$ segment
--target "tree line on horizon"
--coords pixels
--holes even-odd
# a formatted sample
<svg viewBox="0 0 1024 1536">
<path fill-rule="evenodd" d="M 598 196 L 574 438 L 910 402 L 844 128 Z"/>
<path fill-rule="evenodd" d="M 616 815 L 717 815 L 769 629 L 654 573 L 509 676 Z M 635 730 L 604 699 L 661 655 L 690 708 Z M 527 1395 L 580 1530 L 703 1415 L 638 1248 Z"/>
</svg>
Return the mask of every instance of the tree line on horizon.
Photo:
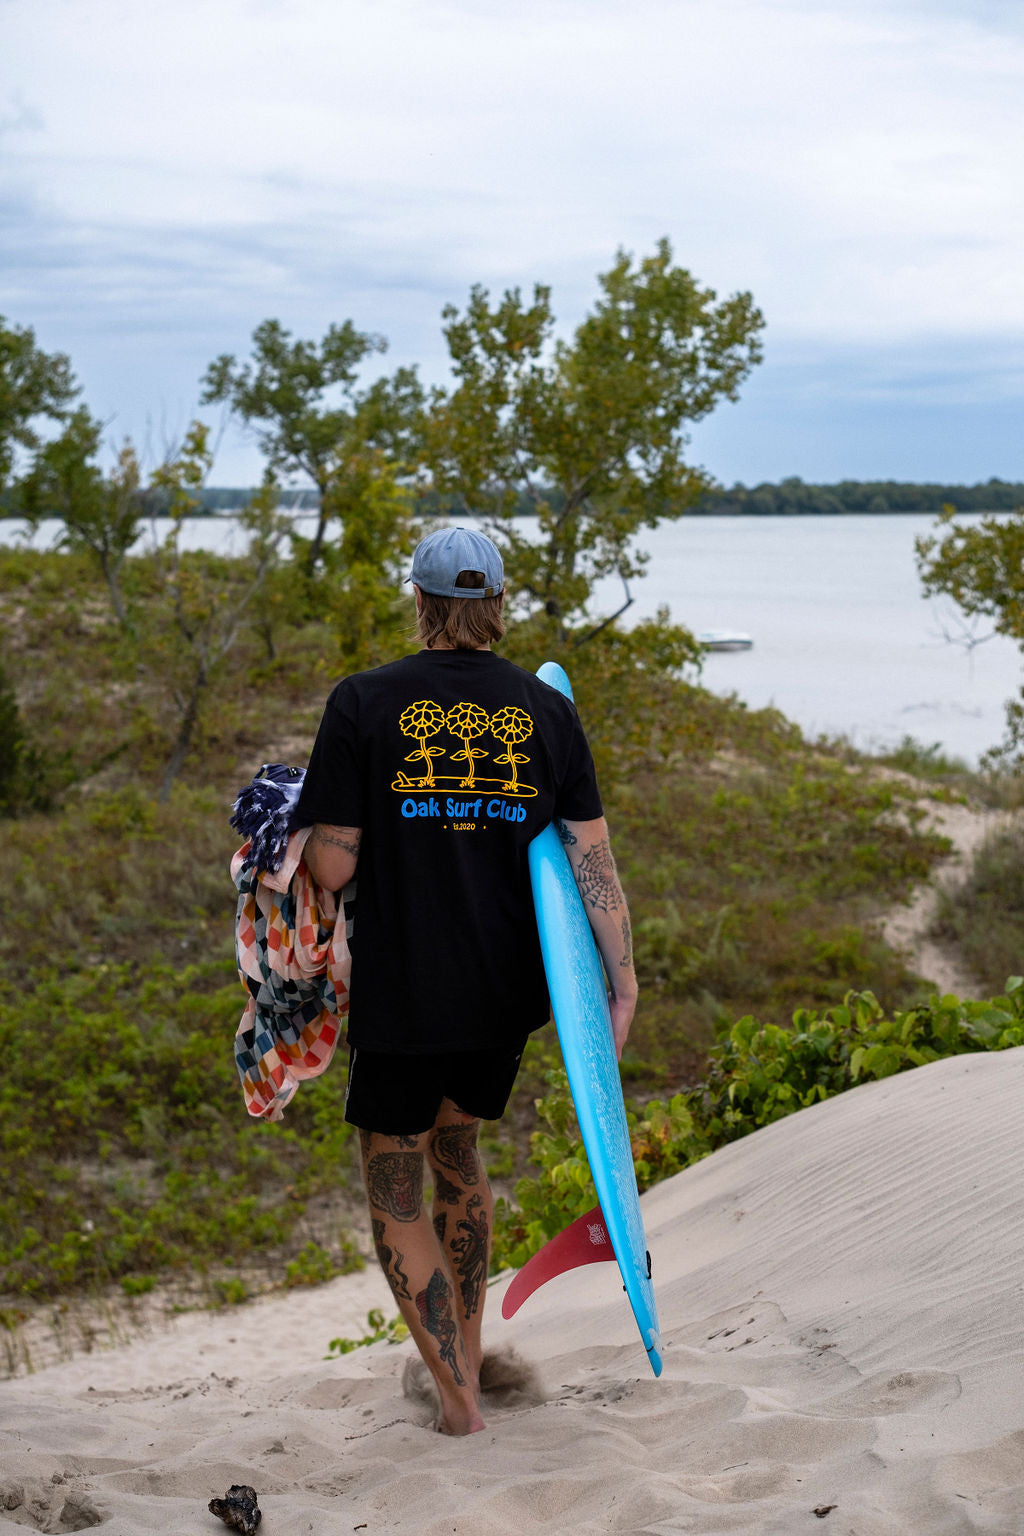
<svg viewBox="0 0 1024 1536">
<path fill-rule="evenodd" d="M 792 475 L 780 481 L 762 481 L 748 487 L 740 483 L 707 492 L 685 510 L 691 518 L 792 518 L 799 516 L 843 516 L 849 513 L 931 513 L 936 516 L 947 506 L 959 511 L 1012 511 L 1024 506 L 1024 481 L 1005 481 L 997 476 L 971 485 L 921 481 L 859 481 L 848 479 L 820 484 Z M 201 514 L 237 511 L 253 498 L 251 485 L 205 485 L 199 494 Z M 320 498 L 313 488 L 291 488 L 278 494 L 282 510 L 315 512 Z M 432 494 L 418 497 L 418 506 L 425 516 L 450 516 L 465 510 L 457 497 Z M 526 519 L 537 511 L 529 493 L 521 491 L 516 503 L 516 515 Z M 545 496 L 555 508 L 564 500 L 557 487 L 546 487 Z M 161 502 L 156 499 L 153 510 L 161 511 Z"/>
<path fill-rule="evenodd" d="M 916 513 L 937 514 L 950 505 L 958 512 L 988 513 L 1017 510 L 1024 505 L 1024 482 L 1009 482 L 995 477 L 975 485 L 922 482 L 846 480 L 824 484 L 805 482 L 799 477 L 788 477 L 777 483 L 764 482 L 749 488 L 739 483 L 728 489 L 710 490 L 689 510 L 696 515 L 772 515 L 777 516 Z"/>
<path fill-rule="evenodd" d="M 707 491 L 686 510 L 689 516 L 775 516 L 877 514 L 937 514 L 950 505 L 960 512 L 989 512 L 1014 511 L 1024 505 L 1024 482 L 1009 482 L 996 477 L 975 484 L 926 482 L 845 480 L 827 483 L 804 482 L 800 477 L 788 477 L 778 482 L 761 482 L 749 488 L 739 482 L 730 487 Z M 197 516 L 236 512 L 249 503 L 256 489 L 248 486 L 204 486 L 197 494 Z M 312 513 L 318 509 L 320 497 L 314 488 L 280 488 L 279 508 L 298 513 Z M 418 495 L 416 504 L 424 516 L 450 516 L 465 510 L 456 496 Z M 532 516 L 537 509 L 529 494 L 523 490 L 516 501 L 516 516 Z M 545 496 L 552 506 L 560 506 L 564 499 L 557 487 L 546 487 Z M 10 515 L 16 515 L 11 494 L 0 500 L 0 507 Z M 154 495 L 151 507 L 156 514 L 166 509 L 164 500 Z"/>
</svg>

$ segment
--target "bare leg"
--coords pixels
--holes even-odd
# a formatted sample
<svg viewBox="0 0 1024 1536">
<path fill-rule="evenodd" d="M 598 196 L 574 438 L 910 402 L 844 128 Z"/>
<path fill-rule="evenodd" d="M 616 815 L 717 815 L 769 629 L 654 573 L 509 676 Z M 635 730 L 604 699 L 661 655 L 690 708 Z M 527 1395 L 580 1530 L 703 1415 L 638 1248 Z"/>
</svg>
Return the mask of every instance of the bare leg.
<svg viewBox="0 0 1024 1536">
<path fill-rule="evenodd" d="M 446 1098 L 428 1140 L 427 1154 L 434 1177 L 433 1214 L 434 1227 L 455 1285 L 455 1309 L 474 1382 L 478 1385 L 482 1354 L 481 1335 L 483 1311 L 489 1267 L 494 1202 L 476 1145 L 480 1121 L 462 1112 Z"/>
<path fill-rule="evenodd" d="M 459 1323 L 458 1298 L 431 1218 L 422 1201 L 424 1157 L 432 1131 L 418 1136 L 394 1137 L 360 1131 L 364 1178 L 377 1254 L 402 1315 L 437 1386 L 441 1404 L 440 1431 L 461 1436 L 484 1428 L 478 1404 L 478 1368 L 471 1367 Z"/>
</svg>

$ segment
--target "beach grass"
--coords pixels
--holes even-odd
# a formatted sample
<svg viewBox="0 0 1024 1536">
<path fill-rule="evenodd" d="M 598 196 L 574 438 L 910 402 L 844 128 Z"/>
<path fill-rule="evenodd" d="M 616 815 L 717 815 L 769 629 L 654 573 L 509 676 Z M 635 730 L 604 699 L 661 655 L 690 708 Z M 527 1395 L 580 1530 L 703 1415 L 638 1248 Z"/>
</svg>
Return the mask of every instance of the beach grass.
<svg viewBox="0 0 1024 1536">
<path fill-rule="evenodd" d="M 1024 830 L 1018 822 L 993 832 L 976 851 L 966 879 L 941 894 L 932 933 L 942 942 L 954 947 L 983 988 L 990 991 L 998 984 L 994 979 L 1024 967 Z"/>
</svg>

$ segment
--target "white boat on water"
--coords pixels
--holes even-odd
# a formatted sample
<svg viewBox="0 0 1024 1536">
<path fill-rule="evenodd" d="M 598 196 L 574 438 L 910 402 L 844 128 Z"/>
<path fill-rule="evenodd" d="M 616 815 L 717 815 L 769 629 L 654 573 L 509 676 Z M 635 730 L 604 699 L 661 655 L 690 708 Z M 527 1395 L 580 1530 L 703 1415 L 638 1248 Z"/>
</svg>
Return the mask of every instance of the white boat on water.
<svg viewBox="0 0 1024 1536">
<path fill-rule="evenodd" d="M 753 638 L 747 633 L 731 630 L 716 630 L 699 631 L 696 635 L 698 642 L 708 650 L 716 652 L 728 652 L 750 650 L 753 645 Z"/>
</svg>

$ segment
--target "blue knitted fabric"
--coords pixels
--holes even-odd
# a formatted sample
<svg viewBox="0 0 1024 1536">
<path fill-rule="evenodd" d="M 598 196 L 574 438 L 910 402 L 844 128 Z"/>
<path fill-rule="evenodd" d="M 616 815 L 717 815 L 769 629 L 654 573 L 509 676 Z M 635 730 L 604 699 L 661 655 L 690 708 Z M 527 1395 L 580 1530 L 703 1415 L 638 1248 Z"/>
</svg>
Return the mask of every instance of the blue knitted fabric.
<svg viewBox="0 0 1024 1536">
<path fill-rule="evenodd" d="M 305 769 L 273 763 L 263 765 L 253 779 L 239 794 L 234 803 L 230 824 L 253 843 L 246 862 L 255 870 L 276 872 L 282 864 L 290 835 L 295 829 L 291 821 L 305 775 Z"/>
</svg>

